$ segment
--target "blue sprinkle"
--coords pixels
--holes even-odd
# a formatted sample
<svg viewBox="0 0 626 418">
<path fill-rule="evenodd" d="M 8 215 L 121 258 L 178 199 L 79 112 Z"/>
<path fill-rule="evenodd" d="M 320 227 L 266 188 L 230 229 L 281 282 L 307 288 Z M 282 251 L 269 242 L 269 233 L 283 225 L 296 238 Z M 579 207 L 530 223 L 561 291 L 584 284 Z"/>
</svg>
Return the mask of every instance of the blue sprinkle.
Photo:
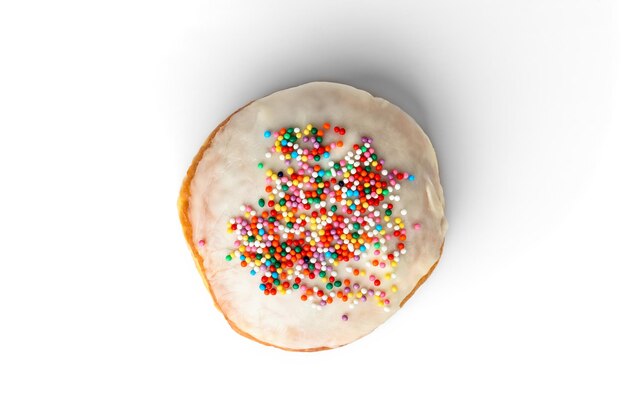
<svg viewBox="0 0 626 418">
<path fill-rule="evenodd" d="M 271 265 L 271 261 L 269 260 L 268 259 L 265 263 L 266 266 L 270 266 Z"/>
<path fill-rule="evenodd" d="M 245 256 L 243 255 L 241 255 L 240 258 L 241 261 L 245 261 Z"/>
<path fill-rule="evenodd" d="M 259 229 L 258 233 L 261 237 L 262 236 L 265 234 L 265 231 L 262 229 Z"/>
<path fill-rule="evenodd" d="M 361 245 L 360 248 L 359 248 L 361 252 L 364 252 L 366 249 L 365 245 Z"/>
<path fill-rule="evenodd" d="M 318 174 L 321 178 L 322 177 L 325 175 L 325 171 L 323 170 L 319 170 Z"/>
<path fill-rule="evenodd" d="M 408 181 L 413 181 L 415 180 L 415 176 L 414 175 L 410 175 L 408 179 L 410 180 Z"/>
<path fill-rule="evenodd" d="M 287 145 L 287 141 L 285 140 L 281 140 L 281 145 L 283 146 Z"/>
<path fill-rule="evenodd" d="M 350 205 L 350 209 L 353 210 L 357 209 L 356 208 L 356 206 L 357 205 L 354 204 Z"/>
<path fill-rule="evenodd" d="M 323 157 L 325 158 L 329 158 L 330 156 L 331 155 L 327 152 L 324 152 Z"/>
<path fill-rule="evenodd" d="M 253 277 L 254 276 L 256 275 L 256 271 L 255 270 L 251 270 L 250 273 Z"/>
<path fill-rule="evenodd" d="M 326 258 L 330 258 L 332 255 L 333 254 L 329 251 L 328 250 L 325 254 Z"/>
<path fill-rule="evenodd" d="M 376 225 L 375 229 L 378 231 L 381 231 L 382 229 L 382 225 L 378 224 L 380 225 Z"/>
<path fill-rule="evenodd" d="M 272 278 L 278 278 L 278 273 L 276 272 L 274 272 L 271 274 Z"/>
<path fill-rule="evenodd" d="M 267 138 L 269 138 L 271 136 L 271 132 L 268 130 L 267 129 L 264 133 L 264 137 Z"/>
<path fill-rule="evenodd" d="M 261 291 L 265 291 L 266 290 L 266 286 L 265 284 L 261 284 L 260 283 L 259 288 Z"/>
<path fill-rule="evenodd" d="M 291 153 L 291 157 L 293 158 L 297 158 L 298 154 L 296 151 L 294 151 Z"/>
</svg>

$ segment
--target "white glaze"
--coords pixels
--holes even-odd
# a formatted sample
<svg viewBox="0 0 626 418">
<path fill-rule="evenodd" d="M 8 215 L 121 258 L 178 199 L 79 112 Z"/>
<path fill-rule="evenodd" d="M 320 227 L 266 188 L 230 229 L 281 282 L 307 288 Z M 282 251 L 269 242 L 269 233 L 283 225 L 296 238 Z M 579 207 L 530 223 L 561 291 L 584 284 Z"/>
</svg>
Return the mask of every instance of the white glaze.
<svg viewBox="0 0 626 418">
<path fill-rule="evenodd" d="M 239 111 L 215 136 L 211 145 L 204 153 L 191 184 L 189 212 L 195 244 L 202 239 L 207 243 L 198 247 L 217 304 L 227 317 L 241 330 L 262 341 L 285 348 L 298 349 L 341 346 L 367 334 L 398 310 L 402 301 L 439 258 L 447 226 L 444 214 L 444 201 L 435 153 L 428 138 L 414 120 L 395 105 L 349 86 L 334 83 L 316 82 L 278 92 L 256 101 Z M 395 209 L 406 209 L 407 251 L 396 268 L 397 279 L 383 282 L 381 289 L 386 290 L 391 301 L 386 312 L 373 301 L 361 303 L 350 310 L 349 302 L 337 301 L 318 310 L 299 299 L 299 294 L 266 296 L 258 288 L 259 281 L 235 261 L 227 262 L 224 257 L 233 249 L 234 235 L 226 233 L 229 218 L 240 214 L 239 207 L 245 203 L 253 204 L 264 194 L 265 180 L 264 171 L 257 168 L 258 162 L 263 161 L 268 168 L 279 169 L 285 168 L 276 156 L 269 160 L 264 156 L 273 143 L 273 139 L 265 139 L 262 132 L 289 126 L 304 126 L 309 123 L 320 126 L 326 121 L 346 127 L 347 133 L 341 138 L 347 146 L 333 153 L 332 159 L 337 160 L 363 136 L 372 137 L 378 154 L 385 160 L 385 166 L 412 173 L 416 177 L 414 182 L 403 181 L 399 201 L 393 201 Z M 349 321 L 341 321 L 342 314 L 349 314 Z M 414 223 L 422 224 L 418 231 L 411 228 Z M 397 293 L 390 292 L 392 283 L 397 286 Z"/>
</svg>

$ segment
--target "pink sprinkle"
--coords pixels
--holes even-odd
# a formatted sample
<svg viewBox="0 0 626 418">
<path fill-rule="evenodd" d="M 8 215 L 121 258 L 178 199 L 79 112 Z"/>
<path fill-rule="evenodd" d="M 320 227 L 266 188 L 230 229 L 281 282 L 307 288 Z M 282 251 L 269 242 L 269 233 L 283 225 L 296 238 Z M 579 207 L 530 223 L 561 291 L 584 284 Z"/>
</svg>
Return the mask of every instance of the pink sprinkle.
<svg viewBox="0 0 626 418">
<path fill-rule="evenodd" d="M 201 247 L 204 247 L 206 243 L 204 239 L 202 239 L 198 241 L 198 245 Z"/>
<path fill-rule="evenodd" d="M 348 315 L 344 314 L 341 316 L 341 318 L 343 321 L 347 321 L 348 319 Z"/>
<path fill-rule="evenodd" d="M 416 222 L 413 226 L 414 230 L 420 230 L 421 228 L 421 224 L 417 223 Z"/>
</svg>

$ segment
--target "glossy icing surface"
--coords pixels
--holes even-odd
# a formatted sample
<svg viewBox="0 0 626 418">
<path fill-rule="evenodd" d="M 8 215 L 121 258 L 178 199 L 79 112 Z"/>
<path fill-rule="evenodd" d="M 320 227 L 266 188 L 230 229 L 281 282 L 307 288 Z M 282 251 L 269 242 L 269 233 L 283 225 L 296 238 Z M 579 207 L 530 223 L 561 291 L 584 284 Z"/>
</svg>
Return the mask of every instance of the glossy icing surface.
<svg viewBox="0 0 626 418">
<path fill-rule="evenodd" d="M 444 214 L 444 202 L 435 153 L 429 140 L 414 120 L 393 104 L 362 91 L 341 84 L 317 82 L 281 91 L 256 101 L 237 112 L 215 136 L 199 162 L 190 187 L 189 214 L 194 242 L 203 261 L 204 269 L 218 306 L 235 326 L 258 340 L 289 349 L 309 349 L 344 345 L 369 333 L 400 308 L 402 302 L 439 259 L 447 225 Z M 268 296 L 259 290 L 259 278 L 250 275 L 250 266 L 243 267 L 239 264 L 241 237 L 229 230 L 236 216 L 245 221 L 245 212 L 255 215 L 269 209 L 260 206 L 258 200 L 272 180 L 267 178 L 266 170 L 275 173 L 286 169 L 286 161 L 271 151 L 281 128 L 294 127 L 304 130 L 310 124 L 321 128 L 326 122 L 346 128 L 343 134 L 327 130 L 324 140 L 330 142 L 341 140 L 345 146 L 333 148 L 329 161 L 354 160 L 355 144 L 363 146 L 363 138 L 371 138 L 379 157 L 384 159 L 386 167 L 413 175 L 412 181 L 400 181 L 381 204 L 392 204 L 395 214 L 401 214 L 404 247 L 395 267 L 373 268 L 374 247 L 367 243 L 361 245 L 357 259 L 336 262 L 333 268 L 338 280 L 350 279 L 361 284 L 361 290 L 351 289 L 354 294 L 345 302 L 336 296 L 343 287 L 326 291 L 324 278 L 303 279 L 301 283 L 317 292 L 321 289 L 334 300 L 332 304 L 314 296 L 302 301 L 302 289 L 279 287 L 278 295 Z M 308 214 L 331 204 L 327 201 L 300 212 Z M 373 270 L 381 279 L 377 286 L 367 278 Z M 396 215 L 384 221 L 392 233 Z M 354 268 L 366 273 L 364 277 L 352 277 Z M 359 294 L 370 300 L 364 303 Z M 292 285 L 294 275 L 287 279 Z M 268 139 L 266 131 L 274 133 Z M 374 209 L 385 212 L 383 206 Z M 319 161 L 322 168 L 327 161 Z M 241 213 L 242 205 L 248 209 Z"/>
</svg>

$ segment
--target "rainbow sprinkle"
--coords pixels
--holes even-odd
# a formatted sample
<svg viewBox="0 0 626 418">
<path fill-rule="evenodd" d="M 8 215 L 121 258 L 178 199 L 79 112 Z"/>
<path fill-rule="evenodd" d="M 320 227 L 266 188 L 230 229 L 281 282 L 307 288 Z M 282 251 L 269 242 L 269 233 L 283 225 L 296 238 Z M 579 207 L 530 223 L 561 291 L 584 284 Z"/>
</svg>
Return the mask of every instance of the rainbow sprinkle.
<svg viewBox="0 0 626 418">
<path fill-rule="evenodd" d="M 310 124 L 303 128 L 295 127 L 267 130 L 262 133 L 263 138 L 273 138 L 274 142 L 266 157 L 277 155 L 286 167 L 281 171 L 265 170 L 265 195 L 258 198 L 256 206 L 246 204 L 240 207 L 242 214 L 231 218 L 227 226 L 229 232 L 235 234 L 234 247 L 226 257 L 227 261 L 236 260 L 258 280 L 258 287 L 264 295 L 297 294 L 302 301 L 307 301 L 319 309 L 336 301 L 347 302 L 350 307 L 372 300 L 387 311 L 390 303 L 384 282 L 391 281 L 388 290 L 397 292 L 395 269 L 401 256 L 406 253 L 404 242 L 408 236 L 404 218 L 405 208 L 395 215 L 393 202 L 401 200 L 398 194 L 403 180 L 415 181 L 413 175 L 393 169 L 385 169 L 385 162 L 375 150 L 372 138 L 364 137 L 339 161 L 330 160 L 332 152 L 344 147 L 341 137 L 347 132 L 345 127 L 335 126 L 333 131 L 336 135 L 333 141 L 325 142 L 330 124 L 324 123 L 321 130 Z M 354 265 L 362 257 L 367 261 L 365 270 Z M 348 316 L 343 314 L 340 319 L 347 322 Z M 412 229 L 418 230 L 421 225 L 415 224 Z M 259 168 L 264 168 L 264 163 L 258 163 Z"/>
</svg>

